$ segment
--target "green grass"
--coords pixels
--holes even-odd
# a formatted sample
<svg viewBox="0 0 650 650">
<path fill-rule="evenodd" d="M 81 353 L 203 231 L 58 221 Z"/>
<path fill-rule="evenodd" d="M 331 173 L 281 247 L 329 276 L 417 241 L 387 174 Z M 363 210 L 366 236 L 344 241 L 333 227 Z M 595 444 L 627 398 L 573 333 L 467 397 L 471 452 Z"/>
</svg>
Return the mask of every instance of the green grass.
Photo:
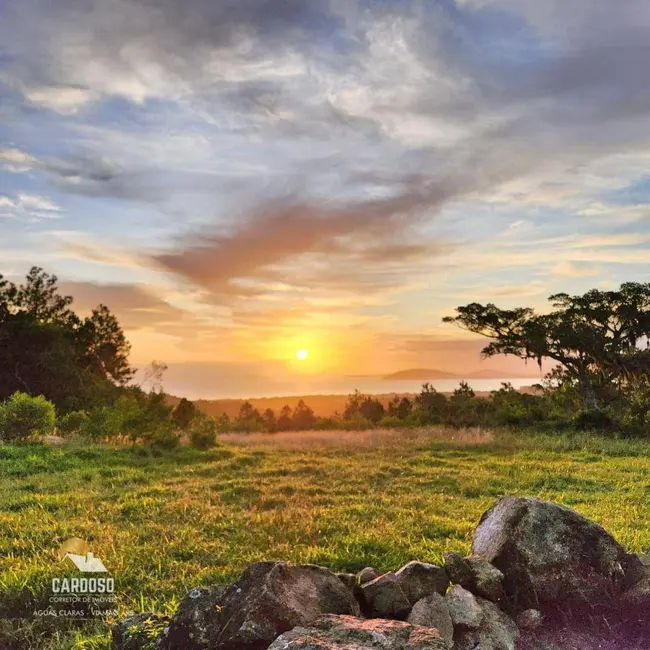
<svg viewBox="0 0 650 650">
<path fill-rule="evenodd" d="M 186 448 L 157 455 L 138 450 L 93 446 L 42 446 L 0 447 L 0 619 L 42 603 L 49 579 L 71 573 L 54 555 L 60 542 L 74 536 L 86 539 L 116 579 L 120 612 L 153 610 L 169 614 L 187 590 L 197 585 L 233 581 L 247 564 L 266 558 L 321 564 L 337 571 L 354 571 L 370 564 L 381 570 L 395 569 L 413 558 L 438 563 L 445 551 L 469 552 L 473 530 L 481 514 L 501 495 L 533 495 L 563 503 L 600 523 L 631 551 L 640 552 L 650 547 L 650 443 L 579 437 L 501 437 L 489 442 L 473 433 L 448 442 L 443 431 L 418 432 L 297 434 L 230 436 L 219 447 L 205 453 Z M 104 650 L 110 646 L 104 624 L 88 622 L 70 626 L 50 618 L 20 622 L 16 620 L 0 623 L 0 646 L 22 648 Z M 29 639 L 41 638 L 30 647 Z"/>
</svg>

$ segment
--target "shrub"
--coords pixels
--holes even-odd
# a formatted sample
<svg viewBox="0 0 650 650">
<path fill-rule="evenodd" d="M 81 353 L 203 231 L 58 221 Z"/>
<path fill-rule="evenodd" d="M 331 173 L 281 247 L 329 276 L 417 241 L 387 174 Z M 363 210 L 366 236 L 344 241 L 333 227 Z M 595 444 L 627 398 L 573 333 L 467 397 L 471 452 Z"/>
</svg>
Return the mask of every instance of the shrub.
<svg viewBox="0 0 650 650">
<path fill-rule="evenodd" d="M 180 444 L 180 437 L 176 432 L 174 423 L 171 420 L 160 424 L 159 428 L 152 432 L 149 432 L 145 440 L 154 449 L 170 450 L 177 448 Z"/>
<path fill-rule="evenodd" d="M 118 437 L 122 430 L 123 420 L 119 411 L 111 407 L 105 406 L 90 410 L 86 418 L 82 421 L 79 430 L 79 434 L 90 439 L 99 440 Z"/>
<path fill-rule="evenodd" d="M 379 421 L 378 426 L 384 428 L 396 428 L 403 427 L 406 423 L 396 415 L 389 415 L 384 417 Z"/>
<path fill-rule="evenodd" d="M 191 446 L 198 449 L 207 449 L 215 446 L 217 442 L 217 423 L 212 417 L 204 416 L 205 417 L 195 418 L 192 422 L 189 431 L 189 437 Z"/>
<path fill-rule="evenodd" d="M 343 420 L 342 425 L 343 430 L 350 430 L 355 431 L 366 430 L 374 428 L 373 423 L 368 419 L 359 414 L 355 414 Z"/>
<path fill-rule="evenodd" d="M 24 393 L 16 392 L 0 406 L 0 439 L 9 442 L 16 442 L 38 435 L 44 435 L 51 432 L 54 428 L 56 417 L 54 405 L 42 396 L 33 397 Z"/>
<path fill-rule="evenodd" d="M 87 412 L 82 410 L 83 411 L 73 411 L 58 418 L 56 423 L 57 433 L 62 436 L 65 437 L 80 433 L 89 416 Z"/>
</svg>

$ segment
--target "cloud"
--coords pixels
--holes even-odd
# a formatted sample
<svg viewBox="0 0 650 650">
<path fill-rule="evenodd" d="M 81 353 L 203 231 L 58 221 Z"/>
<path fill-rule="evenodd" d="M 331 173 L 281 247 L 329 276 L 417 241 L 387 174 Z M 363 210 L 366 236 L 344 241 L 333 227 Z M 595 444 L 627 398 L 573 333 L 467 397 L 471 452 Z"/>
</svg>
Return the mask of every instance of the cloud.
<svg viewBox="0 0 650 650">
<path fill-rule="evenodd" d="M 58 218 L 62 208 L 46 198 L 41 196 L 19 192 L 13 199 L 7 195 L 0 195 L 0 210 L 3 210 L 2 215 L 8 217 L 19 219 L 27 218 L 32 220 Z"/>
<path fill-rule="evenodd" d="M 408 216 L 424 202 L 423 194 L 414 192 L 389 199 L 363 202 L 342 207 L 308 204 L 281 204 L 253 215 L 231 232 L 216 234 L 206 232 L 188 240 L 171 252 L 156 254 L 152 260 L 162 268 L 209 290 L 217 296 L 236 295 L 253 296 L 265 293 L 265 286 L 274 282 L 313 288 L 320 285 L 332 287 L 350 284 L 357 288 L 364 277 L 372 276 L 379 288 L 384 283 L 378 278 L 382 268 L 429 253 L 434 255 L 435 247 L 413 243 L 387 243 L 392 239 L 407 236 L 410 231 Z M 373 290 L 373 282 L 368 282 L 367 290 Z"/>
</svg>

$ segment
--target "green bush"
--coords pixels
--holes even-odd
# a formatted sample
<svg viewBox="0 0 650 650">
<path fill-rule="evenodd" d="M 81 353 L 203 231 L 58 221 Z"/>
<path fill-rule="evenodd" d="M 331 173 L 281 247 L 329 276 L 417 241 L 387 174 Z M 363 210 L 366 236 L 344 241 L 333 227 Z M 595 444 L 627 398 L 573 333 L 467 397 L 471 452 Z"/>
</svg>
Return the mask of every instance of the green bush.
<svg viewBox="0 0 650 650">
<path fill-rule="evenodd" d="M 154 449 L 169 450 L 177 448 L 180 444 L 180 438 L 176 431 L 174 423 L 170 421 L 161 424 L 157 430 L 150 432 L 144 440 Z"/>
<path fill-rule="evenodd" d="M 62 436 L 66 437 L 80 433 L 84 425 L 87 421 L 89 417 L 87 411 L 73 411 L 58 418 L 56 424 L 57 433 Z"/>
<path fill-rule="evenodd" d="M 87 413 L 87 417 L 82 421 L 78 431 L 81 436 L 96 440 L 111 439 L 117 437 L 122 431 L 123 419 L 121 413 L 113 407 L 105 406 L 93 409 Z"/>
<path fill-rule="evenodd" d="M 379 421 L 378 426 L 384 428 L 396 428 L 403 427 L 406 423 L 396 415 L 389 415 L 385 416 Z"/>
<path fill-rule="evenodd" d="M 374 428 L 374 424 L 368 419 L 357 413 L 347 418 L 342 421 L 342 429 L 350 431 L 357 431 L 366 430 Z"/>
<path fill-rule="evenodd" d="M 33 397 L 24 393 L 16 392 L 0 406 L 0 439 L 9 442 L 17 442 L 35 436 L 49 434 L 55 426 L 56 416 L 54 405 L 42 396 Z"/>
<path fill-rule="evenodd" d="M 198 449 L 208 449 L 217 445 L 217 423 L 211 416 L 196 417 L 192 422 L 189 431 L 189 437 L 191 446 Z"/>
</svg>

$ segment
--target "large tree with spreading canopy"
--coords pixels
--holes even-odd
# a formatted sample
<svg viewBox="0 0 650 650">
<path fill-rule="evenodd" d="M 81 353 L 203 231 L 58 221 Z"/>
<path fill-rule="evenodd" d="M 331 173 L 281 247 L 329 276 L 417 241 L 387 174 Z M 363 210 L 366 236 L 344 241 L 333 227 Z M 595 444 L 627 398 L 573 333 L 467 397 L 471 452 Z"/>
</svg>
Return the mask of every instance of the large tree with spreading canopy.
<svg viewBox="0 0 650 650">
<path fill-rule="evenodd" d="M 485 304 L 473 303 L 456 308 L 456 316 L 446 317 L 442 320 L 493 340 L 481 351 L 485 358 L 500 354 L 512 355 L 541 364 L 543 359 L 549 359 L 562 366 L 565 377 L 576 382 L 589 409 L 597 409 L 608 391 L 633 379 L 650 377 L 650 283 L 625 283 L 616 291 L 591 290 L 582 295 L 556 294 L 548 297 L 553 309 L 546 313 L 537 313 L 531 308 L 502 309 L 491 303 Z"/>
</svg>

